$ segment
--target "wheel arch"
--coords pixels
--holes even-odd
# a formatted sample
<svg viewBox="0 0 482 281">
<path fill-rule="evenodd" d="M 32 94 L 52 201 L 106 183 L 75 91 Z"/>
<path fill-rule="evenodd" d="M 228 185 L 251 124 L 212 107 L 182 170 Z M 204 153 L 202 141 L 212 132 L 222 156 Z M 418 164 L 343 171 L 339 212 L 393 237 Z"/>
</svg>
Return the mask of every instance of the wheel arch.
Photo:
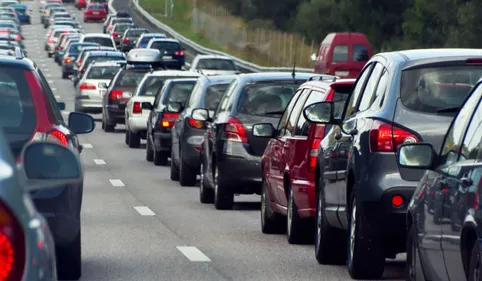
<svg viewBox="0 0 482 281">
<path fill-rule="evenodd" d="M 476 230 L 475 225 L 471 224 L 465 225 L 461 233 L 460 247 L 462 259 L 463 267 L 464 265 L 464 271 L 467 278 L 468 276 L 471 256 L 473 247 L 474 247 L 475 243 L 479 237 Z"/>
</svg>

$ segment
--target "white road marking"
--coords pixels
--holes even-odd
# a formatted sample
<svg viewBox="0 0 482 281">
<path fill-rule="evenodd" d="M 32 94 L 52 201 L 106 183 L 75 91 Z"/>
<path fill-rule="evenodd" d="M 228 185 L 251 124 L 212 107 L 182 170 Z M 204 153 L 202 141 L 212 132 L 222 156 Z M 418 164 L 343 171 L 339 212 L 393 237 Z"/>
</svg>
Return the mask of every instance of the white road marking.
<svg viewBox="0 0 482 281">
<path fill-rule="evenodd" d="M 101 165 L 106 165 L 106 162 L 102 159 L 94 159 L 92 160 L 96 163 L 94 164 Z"/>
<path fill-rule="evenodd" d="M 62 98 L 58 95 L 55 95 L 56 100 L 57 99 L 58 99 Z"/>
<path fill-rule="evenodd" d="M 43 63 L 46 61 L 43 59 L 38 60 Z"/>
<path fill-rule="evenodd" d="M 149 207 L 145 206 L 135 206 L 134 208 L 140 215 L 145 216 L 154 216 L 156 215 Z"/>
<path fill-rule="evenodd" d="M 56 91 L 58 89 L 54 88 L 51 88 L 52 91 Z"/>
<path fill-rule="evenodd" d="M 86 143 L 81 145 L 84 147 L 82 148 L 93 148 L 92 144 Z"/>
<path fill-rule="evenodd" d="M 111 179 L 109 180 L 112 186 L 117 187 L 121 187 L 125 186 L 123 182 L 119 179 Z"/>
<path fill-rule="evenodd" d="M 42 63 L 41 66 L 46 67 L 48 65 L 46 63 Z"/>
<path fill-rule="evenodd" d="M 44 75 L 47 77 L 50 77 L 52 75 L 48 73 Z"/>
<path fill-rule="evenodd" d="M 54 81 L 52 80 L 48 80 L 49 85 L 50 84 L 54 83 Z"/>
<path fill-rule="evenodd" d="M 193 262 L 210 262 L 211 260 L 203 253 L 197 248 L 193 246 L 177 246 L 176 248 L 188 259 Z"/>
<path fill-rule="evenodd" d="M 71 113 L 67 111 L 62 111 L 62 114 L 68 115 Z"/>
</svg>

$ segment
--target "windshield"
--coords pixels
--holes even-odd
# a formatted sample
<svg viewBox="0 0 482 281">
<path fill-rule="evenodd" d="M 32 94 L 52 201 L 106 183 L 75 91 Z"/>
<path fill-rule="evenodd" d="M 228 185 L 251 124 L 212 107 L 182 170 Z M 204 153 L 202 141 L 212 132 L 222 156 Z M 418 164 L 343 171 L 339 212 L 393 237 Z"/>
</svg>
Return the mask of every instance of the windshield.
<svg viewBox="0 0 482 281">
<path fill-rule="evenodd" d="M 93 66 L 88 73 L 86 78 L 88 79 L 109 80 L 113 79 L 115 75 L 116 75 L 120 68 L 120 66 L 103 66 L 97 67 L 99 66 Z"/>
<path fill-rule="evenodd" d="M 446 108 L 456 108 L 461 106 L 473 86 L 482 76 L 482 66 L 468 66 L 464 65 L 462 66 L 429 67 L 403 71 L 401 82 L 401 100 L 404 106 L 411 110 L 428 113 L 436 113 L 440 110 Z M 450 114 L 455 115 L 457 111 L 455 110 Z"/>
<path fill-rule="evenodd" d="M 141 69 L 133 70 L 135 69 L 132 69 L 128 70 L 124 70 L 120 75 L 120 76 L 117 81 L 117 85 L 115 86 L 124 87 L 132 87 L 136 88 L 140 83 L 144 76 L 149 70 L 144 69 L 140 70 Z"/>
<path fill-rule="evenodd" d="M 177 76 L 149 76 L 141 86 L 138 92 L 139 97 L 140 96 L 155 96 L 158 91 L 163 87 L 165 81 L 172 79 L 180 78 Z"/>
<path fill-rule="evenodd" d="M 76 44 L 72 44 L 69 49 L 69 53 L 75 54 L 79 54 L 84 47 L 91 46 L 96 46 L 93 44 L 88 44 L 78 43 Z"/>
<path fill-rule="evenodd" d="M 172 82 L 172 83 L 169 88 L 163 99 L 163 104 L 168 104 L 173 102 L 177 102 L 183 104 L 181 105 L 185 105 L 187 100 L 189 97 L 196 83 L 196 81 L 175 81 L 177 82 Z"/>
<path fill-rule="evenodd" d="M 151 44 L 150 48 L 155 49 L 157 49 L 161 51 L 162 54 L 163 52 L 164 51 L 174 51 L 181 50 L 179 43 L 175 42 L 156 41 Z"/>
<path fill-rule="evenodd" d="M 115 45 L 112 40 L 111 38 L 101 37 L 85 37 L 83 41 L 84 42 L 96 43 L 102 46 L 111 47 L 115 47 Z"/>
<path fill-rule="evenodd" d="M 198 62 L 197 69 L 206 70 L 222 70 L 235 71 L 236 69 L 235 65 L 232 60 L 220 59 L 203 59 Z"/>
</svg>

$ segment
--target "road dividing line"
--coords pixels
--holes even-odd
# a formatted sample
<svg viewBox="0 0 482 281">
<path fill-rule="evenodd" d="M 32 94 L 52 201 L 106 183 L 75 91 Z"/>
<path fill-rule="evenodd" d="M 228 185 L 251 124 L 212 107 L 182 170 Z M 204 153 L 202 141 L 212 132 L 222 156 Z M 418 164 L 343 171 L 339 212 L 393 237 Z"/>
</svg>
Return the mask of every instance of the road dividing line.
<svg viewBox="0 0 482 281">
<path fill-rule="evenodd" d="M 53 84 L 55 82 L 52 80 L 48 80 L 49 85 L 50 84 Z"/>
<path fill-rule="evenodd" d="M 47 77 L 50 77 L 52 75 L 48 73 L 44 75 Z"/>
<path fill-rule="evenodd" d="M 117 187 L 123 187 L 125 186 L 123 182 L 119 179 L 111 179 L 109 180 L 112 186 Z"/>
<path fill-rule="evenodd" d="M 92 160 L 96 163 L 94 164 L 101 165 L 106 165 L 106 162 L 102 159 L 94 159 Z"/>
<path fill-rule="evenodd" d="M 145 206 L 135 206 L 134 208 L 140 215 L 145 216 L 155 216 L 155 214 L 149 207 Z"/>
<path fill-rule="evenodd" d="M 62 97 L 58 95 L 55 95 L 56 100 L 57 99 L 60 99 Z M 52 90 L 53 90 L 53 89 L 52 88 Z"/>
<path fill-rule="evenodd" d="M 93 148 L 92 144 L 86 143 L 85 143 L 81 145 L 83 146 L 81 147 L 86 148 Z"/>
<path fill-rule="evenodd" d="M 210 262 L 211 260 L 203 253 L 197 248 L 193 246 L 177 246 L 176 248 L 188 259 L 193 262 Z"/>
<path fill-rule="evenodd" d="M 51 88 L 52 91 L 56 91 L 58 89 L 54 88 Z"/>
</svg>

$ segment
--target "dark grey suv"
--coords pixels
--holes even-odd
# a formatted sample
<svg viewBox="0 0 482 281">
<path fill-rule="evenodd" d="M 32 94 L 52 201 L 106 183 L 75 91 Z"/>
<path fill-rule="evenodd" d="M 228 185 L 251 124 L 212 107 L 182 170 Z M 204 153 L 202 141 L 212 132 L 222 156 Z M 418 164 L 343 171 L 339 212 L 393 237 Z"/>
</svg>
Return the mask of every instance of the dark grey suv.
<svg viewBox="0 0 482 281">
<path fill-rule="evenodd" d="M 407 206 L 424 171 L 404 169 L 397 164 L 396 151 L 401 144 L 423 142 L 432 144 L 437 151 L 440 147 L 445 133 L 454 116 L 473 86 L 482 75 L 482 50 L 460 49 L 433 49 L 428 50 L 413 50 L 378 54 L 367 63 L 357 80 L 341 120 L 333 119 L 332 104 L 328 102 L 317 103 L 307 107 L 304 112 L 308 120 L 329 125 L 327 136 L 320 144 L 316 177 L 317 199 L 317 227 L 315 243 L 317 261 L 321 263 L 343 263 L 347 260 L 350 275 L 354 278 L 379 278 L 383 275 L 385 258 L 395 258 L 396 254 L 406 252 L 406 218 Z M 346 157 L 347 165 L 334 170 L 327 164 L 330 159 L 324 151 L 337 142 L 345 142 L 349 150 Z"/>
</svg>

